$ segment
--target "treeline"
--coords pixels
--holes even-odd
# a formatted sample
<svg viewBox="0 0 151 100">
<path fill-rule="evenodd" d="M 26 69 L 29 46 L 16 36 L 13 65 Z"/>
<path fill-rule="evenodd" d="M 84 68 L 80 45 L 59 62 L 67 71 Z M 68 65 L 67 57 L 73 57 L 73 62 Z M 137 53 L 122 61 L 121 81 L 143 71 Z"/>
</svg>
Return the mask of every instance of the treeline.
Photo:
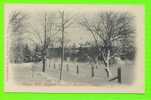
<svg viewBox="0 0 151 100">
<path fill-rule="evenodd" d="M 28 45 L 29 44 L 26 44 L 21 47 L 17 47 L 15 50 L 16 52 L 15 57 L 12 57 L 15 59 L 11 59 L 12 62 L 19 63 L 26 62 L 24 63 L 31 62 L 38 62 L 42 60 L 42 54 L 41 49 L 37 44 L 34 49 L 30 49 Z M 92 46 L 88 47 L 81 47 L 69 48 L 65 48 L 64 56 L 65 54 L 64 60 L 70 59 L 70 61 L 75 61 L 76 58 L 76 61 L 81 62 L 87 62 L 91 60 L 88 58 L 94 58 L 96 57 L 98 53 L 96 48 Z M 119 51 L 119 57 L 124 60 L 126 59 L 130 60 L 134 60 L 136 51 L 134 47 L 132 46 L 126 46 L 122 48 L 112 47 L 111 52 L 111 53 L 115 51 Z M 47 54 L 47 58 L 50 59 L 56 58 L 60 58 L 61 54 L 61 47 L 57 47 L 59 48 L 48 48 Z M 102 60 L 101 56 L 100 58 L 97 59 Z M 103 51 L 103 46 L 102 49 Z"/>
<path fill-rule="evenodd" d="M 23 45 L 22 45 L 19 47 L 20 46 L 14 47 L 11 48 L 14 54 L 10 56 L 10 58 L 11 56 L 10 61 L 16 63 L 21 63 L 26 62 L 24 63 L 31 62 L 36 62 L 41 61 L 41 54 L 42 56 L 41 51 L 40 46 L 39 48 L 37 44 L 36 47 L 33 49 L 29 48 L 29 45 L 27 44 Z"/>
</svg>

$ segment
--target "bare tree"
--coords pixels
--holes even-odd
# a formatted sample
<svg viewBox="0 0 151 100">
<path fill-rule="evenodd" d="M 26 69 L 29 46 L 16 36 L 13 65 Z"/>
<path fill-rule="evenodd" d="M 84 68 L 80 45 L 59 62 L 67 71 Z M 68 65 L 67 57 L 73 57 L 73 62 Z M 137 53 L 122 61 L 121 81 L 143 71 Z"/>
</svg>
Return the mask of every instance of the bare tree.
<svg viewBox="0 0 151 100">
<path fill-rule="evenodd" d="M 62 36 L 60 37 L 62 37 L 61 40 L 62 53 L 61 54 L 61 62 L 60 75 L 60 81 L 62 78 L 62 72 L 64 57 L 64 37 L 65 29 L 67 29 L 72 23 L 71 19 L 72 21 L 72 17 L 65 17 L 65 15 L 64 11 L 59 11 L 59 13 L 61 20 L 60 28 Z"/>
<path fill-rule="evenodd" d="M 43 66 L 42 71 L 45 72 L 45 68 L 46 56 L 46 52 L 48 51 L 46 51 L 48 47 L 49 39 L 48 37 L 47 39 L 47 15 L 45 13 L 44 18 L 44 40 L 42 49 L 41 53 L 42 51 L 42 58 Z"/>
<path fill-rule="evenodd" d="M 9 59 L 13 62 L 22 62 L 23 60 L 23 43 L 24 45 L 23 40 L 23 36 L 24 34 L 27 30 L 26 31 L 27 27 L 27 21 L 26 23 L 27 15 L 25 13 L 18 11 L 13 11 L 10 13 L 10 17 L 8 27 L 9 34 L 10 40 L 10 58 L 12 59 Z"/>
<path fill-rule="evenodd" d="M 134 21 L 134 17 L 128 13 L 114 12 L 102 12 L 95 17 L 97 17 L 96 19 L 98 20 L 94 21 L 90 21 L 88 18 L 84 17 L 80 24 L 85 27 L 87 31 L 89 31 L 92 35 L 94 39 L 98 55 L 97 57 L 102 59 L 105 66 L 105 70 L 107 74 L 108 79 L 109 79 L 113 76 L 112 75 L 110 68 L 110 62 L 115 56 L 119 56 L 120 54 L 119 50 L 124 42 L 122 41 L 128 40 L 129 42 L 134 40 L 134 35 L 133 35 L 135 32 Z M 115 49 L 116 46 L 119 49 Z"/>
<path fill-rule="evenodd" d="M 44 13 L 42 20 L 43 23 L 38 25 L 41 25 L 42 29 L 43 30 L 39 32 L 38 29 L 34 29 L 33 26 L 30 31 L 33 33 L 33 37 L 30 38 L 31 41 L 32 39 L 32 43 L 33 41 L 36 47 L 37 45 L 41 48 L 40 50 L 41 52 L 39 56 L 41 56 L 42 62 L 42 72 L 45 72 L 46 63 L 47 57 L 46 59 L 48 47 L 51 45 L 49 44 L 53 44 L 54 38 L 55 36 L 59 31 L 57 24 L 55 21 L 55 16 L 52 16 L 52 15 L 48 13 Z"/>
</svg>

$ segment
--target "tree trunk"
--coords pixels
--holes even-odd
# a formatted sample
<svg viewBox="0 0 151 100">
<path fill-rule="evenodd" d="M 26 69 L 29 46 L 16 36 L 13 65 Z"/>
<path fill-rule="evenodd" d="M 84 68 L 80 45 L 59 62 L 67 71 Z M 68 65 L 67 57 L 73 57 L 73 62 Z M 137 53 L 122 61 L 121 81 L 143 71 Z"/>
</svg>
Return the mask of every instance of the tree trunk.
<svg viewBox="0 0 151 100">
<path fill-rule="evenodd" d="M 45 22 L 44 27 L 44 41 L 42 54 L 43 58 L 42 59 L 43 65 L 42 72 L 45 72 L 45 68 L 46 58 L 46 44 L 47 34 L 46 36 L 47 32 L 46 34 L 47 25 L 46 21 L 48 20 L 46 18 L 47 16 L 45 12 L 44 24 Z"/>
<path fill-rule="evenodd" d="M 110 79 L 112 77 L 112 73 L 109 67 L 110 67 L 110 61 L 109 63 L 110 59 L 110 50 L 108 50 L 107 53 L 106 65 L 104 66 L 106 66 L 105 70 L 107 74 L 107 78 Z"/>
<path fill-rule="evenodd" d="M 60 80 L 62 80 L 62 71 L 63 67 L 64 55 L 64 12 L 62 12 L 61 15 L 61 28 L 62 38 L 61 42 L 62 48 L 61 61 L 60 75 Z"/>
<path fill-rule="evenodd" d="M 107 66 L 105 70 L 107 74 L 107 79 L 108 77 L 109 81 L 112 76 L 112 72 L 111 71 Z"/>
</svg>

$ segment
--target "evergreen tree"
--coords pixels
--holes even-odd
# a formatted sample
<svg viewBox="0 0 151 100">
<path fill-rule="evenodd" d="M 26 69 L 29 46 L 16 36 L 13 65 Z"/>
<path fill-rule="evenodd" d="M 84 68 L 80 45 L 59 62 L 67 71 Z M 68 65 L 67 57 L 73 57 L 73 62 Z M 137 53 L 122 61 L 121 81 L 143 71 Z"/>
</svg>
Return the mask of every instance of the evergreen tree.
<svg viewBox="0 0 151 100">
<path fill-rule="evenodd" d="M 27 43 L 24 47 L 23 52 L 24 62 L 30 62 L 31 60 L 31 51 L 28 46 Z"/>
<path fill-rule="evenodd" d="M 36 62 L 41 61 L 41 51 L 39 46 L 37 44 L 34 50 L 33 61 Z"/>
</svg>

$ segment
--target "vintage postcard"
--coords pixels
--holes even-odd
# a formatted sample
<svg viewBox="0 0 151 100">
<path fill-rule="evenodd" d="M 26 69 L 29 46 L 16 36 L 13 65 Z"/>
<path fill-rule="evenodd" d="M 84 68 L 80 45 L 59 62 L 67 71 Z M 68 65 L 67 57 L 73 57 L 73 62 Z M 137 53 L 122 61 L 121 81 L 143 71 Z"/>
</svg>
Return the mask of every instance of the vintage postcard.
<svg viewBox="0 0 151 100">
<path fill-rule="evenodd" d="M 85 5 L 75 4 L 71 5 L 55 4 L 6 4 L 4 17 L 5 19 L 5 86 L 5 92 L 35 92 L 58 93 L 144 93 L 144 32 L 144 7 L 140 5 Z"/>
</svg>

